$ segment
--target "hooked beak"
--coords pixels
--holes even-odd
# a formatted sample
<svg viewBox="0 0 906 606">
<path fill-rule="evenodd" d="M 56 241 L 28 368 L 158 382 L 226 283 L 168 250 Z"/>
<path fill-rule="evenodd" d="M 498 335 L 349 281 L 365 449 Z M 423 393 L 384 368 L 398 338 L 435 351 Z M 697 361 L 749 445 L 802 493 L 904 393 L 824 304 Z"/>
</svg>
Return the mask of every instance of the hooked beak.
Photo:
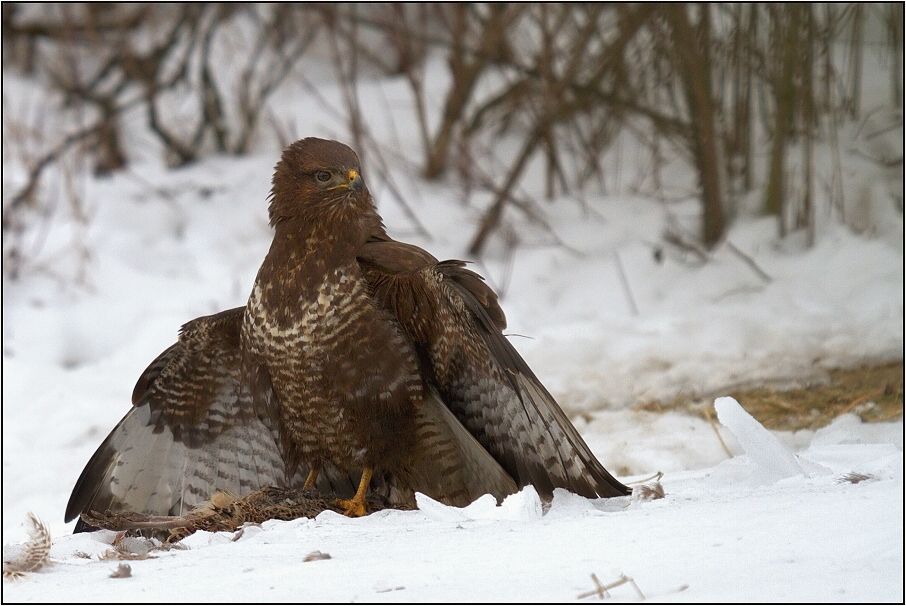
<svg viewBox="0 0 906 606">
<path fill-rule="evenodd" d="M 359 192 L 363 191 L 364 187 L 364 181 L 362 177 L 354 170 L 350 170 L 348 174 L 348 182 L 347 187 L 355 192 Z"/>
<path fill-rule="evenodd" d="M 363 179 L 356 170 L 349 170 L 347 174 L 347 181 L 328 188 L 329 190 L 346 189 L 351 190 L 358 193 L 364 191 L 364 181 Z"/>
</svg>

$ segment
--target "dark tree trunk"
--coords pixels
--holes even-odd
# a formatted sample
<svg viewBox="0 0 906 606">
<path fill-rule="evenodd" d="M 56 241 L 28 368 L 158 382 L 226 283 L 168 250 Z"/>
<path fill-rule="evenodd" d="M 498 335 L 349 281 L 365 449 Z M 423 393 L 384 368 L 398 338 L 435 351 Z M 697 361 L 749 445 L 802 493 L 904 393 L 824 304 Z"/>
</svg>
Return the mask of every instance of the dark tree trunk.
<svg viewBox="0 0 906 606">
<path fill-rule="evenodd" d="M 710 42 L 709 11 L 707 4 L 699 5 L 700 15 L 699 35 L 694 31 L 685 4 L 670 6 L 669 12 L 674 44 L 674 51 L 692 124 L 692 150 L 701 188 L 703 205 L 702 238 L 706 247 L 711 248 L 721 239 L 725 230 L 725 216 L 720 176 L 721 162 L 718 152 L 718 142 L 715 124 L 715 106 L 712 94 L 712 82 L 709 46 Z"/>
</svg>

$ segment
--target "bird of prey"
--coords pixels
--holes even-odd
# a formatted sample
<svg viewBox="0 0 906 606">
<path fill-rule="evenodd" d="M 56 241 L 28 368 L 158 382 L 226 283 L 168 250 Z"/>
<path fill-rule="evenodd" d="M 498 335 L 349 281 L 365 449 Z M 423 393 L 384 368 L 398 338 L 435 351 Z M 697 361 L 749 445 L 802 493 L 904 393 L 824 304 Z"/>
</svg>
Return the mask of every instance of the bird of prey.
<svg viewBox="0 0 906 606">
<path fill-rule="evenodd" d="M 507 323 L 493 291 L 461 261 L 440 261 L 418 247 L 393 240 L 387 234 L 360 171 L 358 156 L 347 146 L 333 141 L 307 137 L 287 147 L 276 167 L 268 212 L 275 237 L 258 273 L 247 305 L 190 321 L 182 327 L 178 341 L 157 357 L 139 378 L 132 397 L 133 407 L 92 456 L 77 482 L 65 512 L 67 522 L 85 511 L 132 511 L 160 515 L 182 515 L 218 490 L 241 495 L 269 486 L 313 488 L 340 495 L 342 508 L 351 517 L 366 514 L 369 491 L 399 502 L 411 502 L 416 490 L 449 505 L 464 506 L 487 492 L 500 499 L 530 484 L 547 500 L 558 486 L 590 498 L 628 495 L 630 491 L 600 464 L 553 398 L 502 333 Z M 89 528 L 80 520 L 76 532 Z"/>
</svg>

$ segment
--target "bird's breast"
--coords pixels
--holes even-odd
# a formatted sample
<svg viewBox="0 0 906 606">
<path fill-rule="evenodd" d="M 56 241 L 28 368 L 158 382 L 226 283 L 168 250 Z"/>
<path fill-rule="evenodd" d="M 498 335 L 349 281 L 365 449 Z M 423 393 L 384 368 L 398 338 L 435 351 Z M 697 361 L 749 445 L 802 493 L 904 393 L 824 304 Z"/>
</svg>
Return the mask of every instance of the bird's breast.
<svg viewBox="0 0 906 606">
<path fill-rule="evenodd" d="M 244 326 L 244 337 L 251 352 L 274 362 L 292 365 L 296 362 L 306 361 L 308 366 L 316 365 L 319 358 L 327 355 L 339 345 L 339 337 L 369 309 L 367 294 L 361 281 L 352 279 L 345 271 L 334 272 L 314 288 L 294 290 L 288 287 L 265 282 L 256 282 L 247 305 Z"/>
<path fill-rule="evenodd" d="M 360 464 L 362 457 L 386 457 L 390 450 L 406 444 L 405 438 L 422 398 L 422 381 L 413 346 L 404 336 L 396 320 L 372 301 L 364 278 L 354 268 L 329 271 L 314 288 L 292 290 L 283 284 L 257 280 L 246 308 L 242 337 L 248 359 L 267 368 L 278 404 L 282 425 L 304 456 L 328 459 L 342 467 Z"/>
</svg>

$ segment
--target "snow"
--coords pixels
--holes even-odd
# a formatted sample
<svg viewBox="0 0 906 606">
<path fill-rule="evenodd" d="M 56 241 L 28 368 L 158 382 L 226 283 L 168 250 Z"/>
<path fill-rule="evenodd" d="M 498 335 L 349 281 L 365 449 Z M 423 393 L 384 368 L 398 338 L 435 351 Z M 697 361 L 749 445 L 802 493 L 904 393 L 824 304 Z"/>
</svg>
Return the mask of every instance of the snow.
<svg viewBox="0 0 906 606">
<path fill-rule="evenodd" d="M 419 511 L 383 511 L 361 519 L 348 519 L 332 512 L 290 522 L 271 521 L 245 530 L 237 540 L 234 533 L 199 532 L 183 541 L 187 549 L 151 553 L 152 558 L 130 561 L 131 579 L 110 579 L 117 561 L 98 559 L 113 539 L 114 532 L 60 536 L 53 542 L 51 566 L 17 581 L 4 581 L 4 598 L 9 601 L 306 601 L 310 602 L 383 601 L 572 601 L 594 588 L 591 573 L 606 584 L 624 575 L 632 579 L 648 601 L 735 602 L 897 601 L 903 593 L 902 449 L 890 443 L 874 443 L 856 428 L 846 434 L 858 444 L 816 444 L 800 454 L 827 472 L 796 476 L 758 487 L 752 485 L 745 469 L 755 464 L 739 456 L 707 469 L 668 474 L 664 476 L 665 499 L 635 502 L 627 498 L 590 500 L 559 489 L 544 516 L 537 493 L 530 487 L 509 498 L 498 508 L 488 496 L 460 510 L 419 497 Z M 628 584 L 609 590 L 614 600 L 636 601 L 636 593 Z M 857 484 L 840 481 L 841 474 L 855 470 L 872 477 Z M 330 559 L 303 561 L 313 551 L 331 555 Z M 887 433 L 901 432 L 895 424 L 885 424 Z M 748 426 L 744 432 L 765 430 Z"/>
<path fill-rule="evenodd" d="M 595 588 L 592 573 L 605 585 L 629 576 L 648 601 L 903 601 L 903 421 L 868 425 L 847 414 L 820 431 L 769 432 L 730 399 L 717 400 L 720 427 L 687 415 L 633 410 L 639 402 L 686 393 L 719 396 L 740 384 L 820 379 L 827 368 L 903 358 L 903 215 L 874 200 L 887 229 L 857 234 L 825 214 L 814 247 L 778 240 L 773 219 L 741 216 L 727 238 L 770 278 L 768 282 L 725 243 L 702 265 L 668 249 L 659 263 L 653 253 L 667 224 L 694 219 L 698 204 L 690 200 L 662 203 L 620 190 L 589 194 L 583 204 L 565 198 L 543 208 L 549 226 L 565 246 L 515 212 L 505 215 L 505 228 L 521 235 L 515 255 L 497 238 L 476 268 L 501 292 L 512 342 L 572 418 L 603 465 L 629 483 L 661 473 L 666 498 L 590 500 L 558 490 L 548 509 L 530 487 L 496 507 L 487 497 L 459 510 L 419 497 L 417 511 L 384 511 L 356 520 L 334 514 L 245 528 L 243 534 L 198 532 L 175 549 L 130 562 L 131 578 L 109 578 L 118 562 L 101 558 L 112 542 L 112 532 L 75 535 L 61 517 L 76 478 L 96 447 L 127 410 L 133 384 L 146 365 L 175 339 L 178 327 L 191 318 L 243 304 L 271 238 L 265 202 L 279 149 L 264 144 L 249 158 L 210 157 L 181 170 L 166 170 L 136 115 L 126 143 L 135 153 L 129 171 L 101 180 L 82 175 L 76 185 L 89 220 L 80 222 L 67 211 L 65 193 L 25 237 L 33 256 L 19 280 L 3 283 L 3 538 L 5 558 L 21 549 L 28 510 L 45 519 L 54 538 L 49 567 L 2 585 L 4 601 L 307 601 L 574 601 Z M 432 238 L 417 234 L 384 183 L 365 175 L 392 235 L 424 247 L 440 258 L 461 258 L 487 200 L 477 195 L 466 205 L 454 185 L 421 181 L 406 171 L 419 137 L 387 125 L 404 123 L 406 83 L 393 79 L 361 83 L 362 98 L 377 99 L 369 118 L 376 139 L 391 142 L 397 152 L 391 175 Z M 342 138 L 335 115 L 303 91 L 286 90 L 273 104 L 285 123 L 309 125 L 301 134 Z M 4 196 L 25 174 L 13 151 L 4 154 Z M 629 583 L 608 590 L 615 601 L 639 599 Z M 30 86 L 4 71 L 4 86 L 14 92 Z M 339 106 L 340 90 L 323 87 L 325 103 Z M 876 176 L 866 173 L 854 187 L 871 188 Z M 331 558 L 303 561 L 316 550 Z M 717 431 L 734 456 L 727 457 Z"/>
</svg>

